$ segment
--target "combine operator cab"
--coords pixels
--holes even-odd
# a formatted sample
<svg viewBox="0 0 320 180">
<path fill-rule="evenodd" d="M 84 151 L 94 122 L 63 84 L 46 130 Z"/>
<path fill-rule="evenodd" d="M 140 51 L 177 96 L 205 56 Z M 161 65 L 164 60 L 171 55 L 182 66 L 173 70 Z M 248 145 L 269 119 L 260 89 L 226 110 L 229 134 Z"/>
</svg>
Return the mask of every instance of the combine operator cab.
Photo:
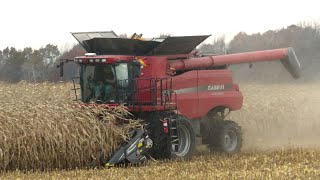
<svg viewBox="0 0 320 180">
<path fill-rule="evenodd" d="M 172 100 L 172 84 L 170 79 L 166 78 L 140 78 L 142 71 L 147 62 L 145 62 L 141 59 L 133 59 L 130 57 L 124 57 L 123 60 L 115 60 L 114 57 L 106 56 L 101 57 L 97 56 L 86 56 L 82 57 L 78 57 L 74 60 L 79 63 L 80 69 L 80 78 L 81 100 L 85 103 L 105 104 L 114 105 L 122 104 L 129 107 L 130 110 L 137 111 L 151 110 L 155 108 L 161 108 L 166 109 Z"/>
<path fill-rule="evenodd" d="M 80 65 L 80 72 L 81 100 L 85 103 L 108 104 L 123 104 L 127 106 L 133 111 L 154 111 L 173 109 L 175 108 L 176 100 L 172 88 L 172 74 L 168 73 L 169 65 L 167 55 L 174 59 L 180 56 L 184 58 L 188 57 L 190 52 L 200 43 L 209 36 L 164 37 L 160 38 L 142 39 L 141 35 L 135 35 L 130 38 L 120 38 L 112 31 L 107 32 L 89 32 L 71 33 L 88 53 L 84 56 L 75 57 L 74 61 Z"/>
<path fill-rule="evenodd" d="M 135 74 L 140 73 L 140 67 L 137 63 L 118 62 L 120 63 L 106 64 L 80 64 L 80 76 L 81 94 L 81 98 L 84 103 L 92 103 L 115 104 L 113 103 L 120 104 L 126 103 L 134 98 L 131 90 L 135 89 L 135 85 L 134 81 Z"/>
</svg>

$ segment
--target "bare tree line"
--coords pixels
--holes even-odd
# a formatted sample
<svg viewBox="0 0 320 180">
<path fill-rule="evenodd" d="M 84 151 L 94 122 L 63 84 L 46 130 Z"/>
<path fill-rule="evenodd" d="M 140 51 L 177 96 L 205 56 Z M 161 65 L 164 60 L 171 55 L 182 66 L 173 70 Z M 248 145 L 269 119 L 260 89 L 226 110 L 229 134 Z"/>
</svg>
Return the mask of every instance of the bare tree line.
<svg viewBox="0 0 320 180">
<path fill-rule="evenodd" d="M 203 44 L 199 49 L 204 52 L 212 50 L 211 51 L 217 54 L 246 52 L 251 51 L 272 49 L 289 47 L 293 47 L 300 61 L 302 69 L 302 78 L 297 81 L 300 82 L 308 82 L 317 80 L 320 76 L 319 70 L 320 66 L 320 25 L 316 23 L 300 23 L 302 24 L 288 26 L 288 27 L 276 30 L 270 30 L 264 33 L 257 33 L 249 35 L 243 32 L 239 32 L 228 44 L 224 42 L 224 37 L 215 39 L 211 44 Z M 269 82 L 292 82 L 292 79 L 279 62 L 265 62 L 263 63 L 257 63 L 253 64 L 253 68 L 249 68 L 247 64 L 231 66 L 235 79 L 239 81 L 262 82 L 264 83 Z"/>
<path fill-rule="evenodd" d="M 18 50 L 13 47 L 8 47 L 0 51 L 0 80 L 4 81 L 13 82 L 18 82 L 24 80 L 31 82 L 39 82 L 51 80 L 54 81 L 56 77 L 54 66 L 56 61 L 61 54 L 57 47 L 51 44 L 45 46 L 38 49 L 32 49 L 31 47 L 27 47 L 22 50 Z"/>
<path fill-rule="evenodd" d="M 224 36 L 216 38 L 209 44 L 203 44 L 197 49 L 203 54 L 211 54 L 209 55 L 233 53 L 289 47 L 293 47 L 302 65 L 302 72 L 303 78 L 299 81 L 304 82 L 317 80 L 320 75 L 319 71 L 320 63 L 320 25 L 317 23 L 301 23 L 297 25 L 293 25 L 277 30 L 270 30 L 263 33 L 247 34 L 243 32 L 239 32 L 228 44 Z M 35 82 L 68 80 L 77 75 L 77 66 L 73 63 L 66 63 L 64 69 L 64 76 L 62 80 L 59 76 L 59 71 L 56 66 L 61 58 L 73 59 L 75 56 L 84 55 L 85 51 L 79 44 L 74 46 L 73 48 L 63 53 L 60 52 L 57 46 L 50 44 L 38 49 L 34 49 L 29 47 L 19 50 L 13 47 L 8 47 L 0 51 L 0 81 L 17 82 L 24 80 L 30 82 Z M 276 62 L 269 62 L 265 63 L 256 63 L 251 70 L 247 64 L 241 65 L 235 65 L 231 66 L 236 80 L 241 81 L 274 82 L 283 82 L 291 79 L 287 72 Z M 168 34 L 162 34 L 159 36 L 168 36 Z"/>
</svg>

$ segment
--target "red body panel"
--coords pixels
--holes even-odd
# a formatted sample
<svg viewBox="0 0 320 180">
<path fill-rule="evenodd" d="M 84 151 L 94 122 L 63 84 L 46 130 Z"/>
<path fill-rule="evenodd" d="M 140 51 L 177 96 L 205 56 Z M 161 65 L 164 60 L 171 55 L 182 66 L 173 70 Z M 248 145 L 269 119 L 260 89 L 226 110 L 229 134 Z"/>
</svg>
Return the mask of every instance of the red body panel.
<svg viewBox="0 0 320 180">
<path fill-rule="evenodd" d="M 278 60 L 288 57 L 288 49 L 277 49 L 275 50 L 260 51 L 245 53 L 195 58 L 191 58 L 190 55 L 162 56 L 148 56 L 142 57 L 105 55 L 97 56 L 86 56 L 76 57 L 75 62 L 87 64 L 93 63 L 95 64 L 114 63 L 118 61 L 129 61 L 139 59 L 144 59 L 148 65 L 141 69 L 141 75 L 135 79 L 137 81 L 136 85 L 139 90 L 135 92 L 135 98 L 142 102 L 136 102 L 140 105 L 139 109 L 128 107 L 132 111 L 156 111 L 167 110 L 173 108 L 177 108 L 177 112 L 185 116 L 190 119 L 195 119 L 203 117 L 211 110 L 221 106 L 229 108 L 231 110 L 237 110 L 242 107 L 243 97 L 238 85 L 233 83 L 231 70 L 193 70 L 195 69 L 232 64 L 251 62 Z M 166 102 L 166 106 L 162 104 L 163 97 L 167 95 L 163 91 L 162 87 L 168 86 L 168 83 L 172 84 L 173 95 L 170 102 Z M 186 71 L 181 74 L 175 76 L 174 70 Z M 152 89 L 158 89 L 152 96 Z M 150 79 L 156 82 L 150 83 Z M 167 79 L 163 83 L 161 79 Z M 183 58 L 182 61 L 177 59 Z M 172 59 L 177 61 L 169 61 Z"/>
<path fill-rule="evenodd" d="M 230 108 L 230 110 L 237 110 L 242 107 L 243 99 L 242 93 L 238 91 L 237 86 L 233 84 L 232 78 L 231 71 L 227 70 L 198 70 L 196 71 L 190 71 L 174 77 L 173 80 L 173 88 L 177 94 L 177 106 L 179 113 L 180 113 L 190 119 L 200 118 L 205 116 L 209 111 L 216 107 L 222 106 Z"/>
<path fill-rule="evenodd" d="M 177 94 L 177 99 L 176 99 L 178 111 L 181 114 L 189 118 L 193 118 L 197 116 L 198 116 L 198 107 L 199 103 L 198 98 L 198 92 L 197 87 L 198 81 L 197 76 L 198 78 L 198 71 L 190 71 L 183 74 L 176 76 L 172 78 L 173 82 L 173 89 Z M 191 89 L 186 89 L 189 88 Z"/>
<path fill-rule="evenodd" d="M 227 70 L 201 70 L 198 74 L 198 87 L 207 87 L 207 90 L 203 90 L 199 91 L 198 95 L 199 101 L 199 111 L 198 113 L 199 117 L 203 117 L 211 110 L 216 107 L 221 106 L 226 107 L 233 111 L 236 110 L 241 109 L 243 102 L 243 98 L 242 94 L 239 90 L 237 85 L 233 83 L 231 71 Z"/>
</svg>

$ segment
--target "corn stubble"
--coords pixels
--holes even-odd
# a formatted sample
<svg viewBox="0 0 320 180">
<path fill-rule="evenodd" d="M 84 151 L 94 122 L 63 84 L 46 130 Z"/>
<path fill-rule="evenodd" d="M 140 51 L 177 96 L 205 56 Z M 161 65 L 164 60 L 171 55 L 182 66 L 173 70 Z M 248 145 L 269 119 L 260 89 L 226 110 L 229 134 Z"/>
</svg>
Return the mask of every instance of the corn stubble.
<svg viewBox="0 0 320 180">
<path fill-rule="evenodd" d="M 242 153 L 231 156 L 223 154 L 208 154 L 195 157 L 191 160 L 186 162 L 169 161 L 165 162 L 153 162 L 141 167 L 116 168 L 96 170 L 79 170 L 67 171 L 37 172 L 28 173 L 14 172 L 3 174 L 0 178 L 5 179 L 86 179 L 113 179 L 122 180 L 161 179 L 165 180 L 170 179 L 179 179 L 183 180 L 190 179 L 201 179 L 205 180 L 212 179 L 294 179 L 320 179 L 320 151 L 312 149 L 296 149 L 294 150 L 279 150 L 271 152 L 249 152 Z"/>
<path fill-rule="evenodd" d="M 0 86 L 0 148 L 0 170 L 4 171 L 9 170 L 35 170 L 70 169 L 81 167 L 86 167 L 92 163 L 97 162 L 103 151 L 106 158 L 113 152 L 121 142 L 125 139 L 130 128 L 138 126 L 138 123 L 132 122 L 119 127 L 115 126 L 114 123 L 117 117 L 121 117 L 128 114 L 123 107 L 103 110 L 101 108 L 87 107 L 81 107 L 72 101 L 71 88 L 71 84 L 52 84 L 48 83 L 38 84 L 30 84 L 24 82 L 17 84 L 11 84 L 1 83 Z M 97 120 L 97 113 L 102 117 Z"/>
</svg>

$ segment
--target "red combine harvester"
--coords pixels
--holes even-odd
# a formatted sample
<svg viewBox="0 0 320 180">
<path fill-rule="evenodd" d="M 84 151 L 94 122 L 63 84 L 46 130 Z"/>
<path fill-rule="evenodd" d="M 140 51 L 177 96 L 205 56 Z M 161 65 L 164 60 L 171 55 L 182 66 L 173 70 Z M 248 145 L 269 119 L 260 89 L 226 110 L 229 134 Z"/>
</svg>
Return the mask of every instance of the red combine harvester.
<svg viewBox="0 0 320 180">
<path fill-rule="evenodd" d="M 106 105 L 115 106 L 124 104 L 137 119 L 142 119 L 148 124 L 145 130 L 134 130 L 130 141 L 117 151 L 106 164 L 110 166 L 126 162 L 133 163 L 139 163 L 148 159 L 149 155 L 155 158 L 188 158 L 194 154 L 196 145 L 206 143 L 211 150 L 229 153 L 231 154 L 240 151 L 242 144 L 242 136 L 241 127 L 235 122 L 225 119 L 229 112 L 241 109 L 243 102 L 243 97 L 239 89 L 239 85 L 233 82 L 231 70 L 226 69 L 228 65 L 233 64 L 279 60 L 294 78 L 300 78 L 300 64 L 292 48 L 279 49 L 244 53 L 213 56 L 206 56 L 198 55 L 192 51 L 209 36 L 191 36 L 145 39 L 136 34 L 130 38 L 120 38 L 111 30 L 110 32 L 96 32 L 72 33 L 87 52 L 85 56 L 75 57 L 74 61 L 80 65 L 80 78 L 81 100 L 84 104 Z M 62 60 L 60 67 L 63 75 L 62 64 L 67 61 Z"/>
</svg>

